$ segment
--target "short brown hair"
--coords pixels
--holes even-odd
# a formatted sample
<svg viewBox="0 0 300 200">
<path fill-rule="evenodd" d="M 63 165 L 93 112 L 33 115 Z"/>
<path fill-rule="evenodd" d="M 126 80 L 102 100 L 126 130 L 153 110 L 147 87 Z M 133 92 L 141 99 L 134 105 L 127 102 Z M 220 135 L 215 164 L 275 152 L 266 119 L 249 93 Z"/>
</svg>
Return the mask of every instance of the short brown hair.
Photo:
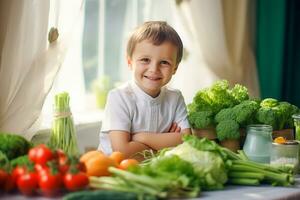
<svg viewBox="0 0 300 200">
<path fill-rule="evenodd" d="M 168 41 L 175 45 L 177 48 L 177 53 L 176 64 L 178 65 L 180 62 L 182 58 L 183 50 L 183 45 L 181 40 L 177 32 L 169 25 L 166 22 L 162 21 L 149 21 L 144 23 L 140 26 L 136 28 L 129 39 L 129 40 L 127 44 L 127 56 L 132 57 L 133 52 L 136 45 L 138 43 L 148 39 L 152 41 L 154 45 L 159 45 L 166 41 Z"/>
</svg>

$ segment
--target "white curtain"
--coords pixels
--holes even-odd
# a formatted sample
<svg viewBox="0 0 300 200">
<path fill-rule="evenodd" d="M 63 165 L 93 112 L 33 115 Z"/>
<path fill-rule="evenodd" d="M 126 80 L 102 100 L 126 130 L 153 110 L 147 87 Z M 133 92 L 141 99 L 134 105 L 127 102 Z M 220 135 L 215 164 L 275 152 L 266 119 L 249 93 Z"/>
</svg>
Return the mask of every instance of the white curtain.
<svg viewBox="0 0 300 200">
<path fill-rule="evenodd" d="M 32 137 L 35 131 L 36 122 L 40 114 L 45 98 L 51 87 L 54 79 L 64 58 L 70 37 L 69 26 L 59 29 L 60 35 L 57 41 L 49 45 L 47 41 L 48 33 L 48 25 L 52 25 L 49 19 L 50 4 L 50 0 L 21 0 L 5 0 L 0 2 L 0 11 L 1 15 L 0 22 L 0 87 L 1 94 L 0 99 L 0 131 L 5 132 L 10 132 L 22 135 L 29 139 Z M 55 21 L 58 25 L 58 10 L 57 9 Z M 75 10 L 78 15 L 79 9 Z M 77 19 L 73 15 L 73 20 Z"/>
<path fill-rule="evenodd" d="M 231 84 L 240 83 L 248 87 L 250 95 L 257 97 L 259 93 L 258 81 L 252 45 L 252 41 L 251 22 L 254 12 L 251 12 L 253 8 L 249 0 L 234 0 L 230 1 L 220 0 L 184 0 L 175 6 L 176 17 L 179 23 L 178 24 L 185 32 L 183 38 L 187 52 L 187 59 L 182 62 L 175 79 L 174 84 L 179 86 L 182 90 L 185 97 L 188 102 L 192 100 L 193 95 L 200 89 L 209 85 L 216 80 L 223 79 L 227 79 Z"/>
<path fill-rule="evenodd" d="M 48 128 L 51 126 L 54 100 L 54 96 L 58 93 L 65 91 L 69 93 L 70 97 L 70 106 L 72 112 L 80 112 L 86 108 L 85 97 L 85 92 L 83 71 L 82 62 L 82 41 L 84 14 L 84 9 L 82 0 L 73 0 L 71 4 L 69 0 L 58 0 L 50 3 L 53 9 L 50 13 L 51 18 L 50 23 L 53 23 L 49 27 L 53 26 L 57 27 L 61 31 L 66 31 L 62 34 L 68 37 L 68 49 L 65 56 L 64 60 L 61 65 L 60 69 L 56 76 L 52 87 L 50 91 L 45 100 L 45 101 L 40 118 L 42 122 L 42 126 Z M 73 116 L 76 118 L 76 115 Z M 63 38 L 66 40 L 67 38 Z"/>
</svg>

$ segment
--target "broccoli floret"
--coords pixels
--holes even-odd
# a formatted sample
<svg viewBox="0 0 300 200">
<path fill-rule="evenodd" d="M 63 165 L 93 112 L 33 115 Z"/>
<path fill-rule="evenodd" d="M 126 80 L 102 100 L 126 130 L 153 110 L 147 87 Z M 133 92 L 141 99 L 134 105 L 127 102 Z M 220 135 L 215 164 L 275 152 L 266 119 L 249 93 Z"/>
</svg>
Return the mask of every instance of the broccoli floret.
<svg viewBox="0 0 300 200">
<path fill-rule="evenodd" d="M 226 121 L 222 121 L 217 125 L 216 129 L 217 137 L 220 141 L 227 139 L 238 139 L 240 138 L 239 125 L 236 121 L 232 120 L 224 120 Z"/>
<path fill-rule="evenodd" d="M 293 105 L 288 102 L 279 102 L 278 106 L 277 106 L 273 108 L 277 111 L 279 120 L 280 120 L 279 129 L 289 128 L 293 128 L 293 120 L 292 115 L 297 113 L 299 112 L 299 108 L 297 106 Z"/>
<path fill-rule="evenodd" d="M 275 99 L 274 99 L 269 98 L 262 101 L 261 104 L 262 107 L 259 109 L 256 115 L 256 119 L 257 119 L 259 123 L 267 124 L 272 126 L 274 131 L 275 130 L 280 130 L 286 128 L 292 128 L 293 126 L 293 122 L 292 115 L 297 113 L 299 109 L 298 107 L 291 104 L 287 102 L 279 102 Z"/>
<path fill-rule="evenodd" d="M 256 112 L 259 108 L 259 104 L 255 101 L 250 100 L 246 100 L 237 105 L 233 108 L 234 115 L 236 116 L 235 120 L 241 125 L 244 126 L 248 124 L 253 118 Z"/>
<path fill-rule="evenodd" d="M 224 108 L 226 109 L 222 109 L 220 112 L 219 111 L 215 117 L 215 121 L 218 123 L 219 123 L 226 120 L 236 120 L 236 116 L 233 110 L 233 108 Z"/>
<path fill-rule="evenodd" d="M 261 107 L 267 108 L 271 108 L 277 106 L 279 102 L 277 102 L 279 101 L 273 98 L 267 98 L 263 100 L 262 100 L 260 104 Z"/>
<path fill-rule="evenodd" d="M 213 124 L 213 112 L 209 111 L 201 111 L 199 112 L 193 112 L 189 113 L 188 119 L 190 124 L 192 127 L 197 129 L 206 128 Z"/>
<path fill-rule="evenodd" d="M 0 133 L 0 151 L 2 151 L 5 155 L 6 153 L 7 158 L 10 160 L 23 155 L 27 154 L 28 151 L 32 145 L 32 144 L 23 137 L 19 135 L 9 134 L 4 133 Z"/>
<path fill-rule="evenodd" d="M 276 110 L 272 109 L 273 108 L 261 107 L 257 112 L 255 118 L 256 116 L 256 119 L 259 123 L 264 124 L 271 125 L 273 128 L 273 130 L 278 130 L 278 119 L 277 115 Z"/>
<path fill-rule="evenodd" d="M 237 102 L 237 103 L 241 103 L 241 102 L 249 99 L 248 89 L 246 87 L 239 84 L 235 84 L 235 85 L 230 91 L 230 93 L 234 98 Z"/>
</svg>

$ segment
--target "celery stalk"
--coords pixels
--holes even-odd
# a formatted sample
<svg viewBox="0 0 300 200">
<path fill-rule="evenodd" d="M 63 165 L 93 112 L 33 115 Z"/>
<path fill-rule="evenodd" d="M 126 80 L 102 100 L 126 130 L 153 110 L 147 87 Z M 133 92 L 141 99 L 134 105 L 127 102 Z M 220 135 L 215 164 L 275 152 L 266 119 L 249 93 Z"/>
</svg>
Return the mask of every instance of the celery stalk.
<svg viewBox="0 0 300 200">
<path fill-rule="evenodd" d="M 252 167 L 245 165 L 240 165 L 236 164 L 232 166 L 231 165 L 230 171 L 250 172 L 254 172 L 261 173 L 264 175 L 266 180 L 271 180 L 269 181 L 284 183 L 288 183 L 289 179 L 289 175 L 284 173 L 277 173 L 265 170 L 258 168 Z"/>
<path fill-rule="evenodd" d="M 237 178 L 256 179 L 260 180 L 260 181 L 264 179 L 264 175 L 262 173 L 252 172 L 244 172 L 234 171 L 230 171 L 229 174 L 228 174 L 230 178 Z"/>
<path fill-rule="evenodd" d="M 256 186 L 260 184 L 260 183 L 258 179 L 242 178 L 232 178 L 228 181 L 232 184 L 241 185 L 249 185 Z"/>
</svg>

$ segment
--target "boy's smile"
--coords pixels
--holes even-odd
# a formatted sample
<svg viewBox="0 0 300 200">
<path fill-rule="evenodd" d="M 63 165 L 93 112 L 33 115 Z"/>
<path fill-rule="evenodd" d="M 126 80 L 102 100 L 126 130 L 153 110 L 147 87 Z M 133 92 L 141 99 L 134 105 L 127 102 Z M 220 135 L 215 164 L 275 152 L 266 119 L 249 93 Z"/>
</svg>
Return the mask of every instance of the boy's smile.
<svg viewBox="0 0 300 200">
<path fill-rule="evenodd" d="M 129 67 L 133 72 L 134 78 L 137 85 L 145 92 L 150 96 L 155 97 L 159 95 L 161 88 L 169 82 L 173 74 L 175 74 L 177 67 L 176 59 L 177 53 L 177 47 L 170 42 L 166 41 L 159 45 L 155 45 L 149 40 L 144 40 L 141 42 L 136 44 L 131 58 L 127 57 Z"/>
</svg>

